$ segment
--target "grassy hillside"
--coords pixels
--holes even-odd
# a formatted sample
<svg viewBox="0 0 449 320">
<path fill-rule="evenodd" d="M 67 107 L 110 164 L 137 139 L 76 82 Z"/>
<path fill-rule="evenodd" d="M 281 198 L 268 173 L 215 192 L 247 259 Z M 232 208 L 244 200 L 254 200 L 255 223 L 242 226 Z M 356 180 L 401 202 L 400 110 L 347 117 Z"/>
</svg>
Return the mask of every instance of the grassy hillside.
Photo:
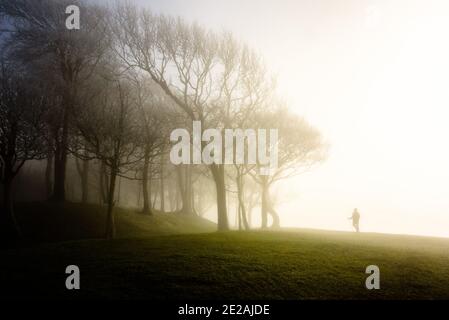
<svg viewBox="0 0 449 320">
<path fill-rule="evenodd" d="M 43 244 L 35 247 L 10 250 L 2 253 L 1 276 L 2 289 L 0 295 L 12 297 L 66 298 L 201 299 L 321 299 L 325 298 L 364 299 L 449 299 L 449 239 L 417 237 L 304 230 L 290 230 L 282 232 L 237 232 L 183 235 L 157 236 L 144 239 L 90 240 Z M 64 271 L 69 263 L 79 265 L 81 272 L 81 291 L 67 291 L 64 286 L 65 276 Z M 379 265 L 381 273 L 381 289 L 369 291 L 364 286 L 366 276 L 365 267 L 372 264 Z"/>
<path fill-rule="evenodd" d="M 106 215 L 106 208 L 96 205 L 86 205 L 74 203 L 35 203 L 18 203 L 16 210 L 17 221 L 21 227 L 24 237 L 32 242 L 53 242 L 69 240 L 104 238 Z M 190 233 L 212 232 L 216 230 L 216 224 L 196 216 L 190 216 L 179 214 L 167 213 L 150 216 L 141 214 L 136 210 L 125 209 L 116 207 L 115 213 L 118 238 L 136 238 L 159 235 Z"/>
</svg>

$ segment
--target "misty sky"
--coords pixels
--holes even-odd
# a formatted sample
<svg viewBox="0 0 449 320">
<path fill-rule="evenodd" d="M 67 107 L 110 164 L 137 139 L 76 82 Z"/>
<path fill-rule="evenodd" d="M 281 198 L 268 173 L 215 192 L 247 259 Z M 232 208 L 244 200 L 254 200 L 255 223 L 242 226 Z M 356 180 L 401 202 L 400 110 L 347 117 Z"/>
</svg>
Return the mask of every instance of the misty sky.
<svg viewBox="0 0 449 320">
<path fill-rule="evenodd" d="M 386 1 L 351 0 L 219 0 L 177 0 L 139 1 L 157 12 L 178 15 L 218 31 L 229 30 L 261 53 L 270 69 L 278 76 L 280 92 L 296 111 L 320 129 L 331 146 L 328 160 L 314 170 L 291 181 L 278 198 L 282 203 L 279 207 L 282 226 L 290 226 L 352 230 L 348 219 L 354 206 L 361 212 L 361 230 L 366 231 L 449 236 L 449 154 L 447 140 L 449 136 L 448 116 L 449 96 L 449 1 L 434 1 L 392 0 Z"/>
</svg>

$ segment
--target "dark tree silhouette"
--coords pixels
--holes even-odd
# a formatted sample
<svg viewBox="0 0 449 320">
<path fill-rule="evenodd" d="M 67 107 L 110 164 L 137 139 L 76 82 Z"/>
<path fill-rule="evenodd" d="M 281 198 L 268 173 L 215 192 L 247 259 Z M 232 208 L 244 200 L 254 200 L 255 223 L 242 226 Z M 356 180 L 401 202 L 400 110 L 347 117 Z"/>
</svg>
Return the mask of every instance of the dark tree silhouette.
<svg viewBox="0 0 449 320">
<path fill-rule="evenodd" d="M 43 73 L 53 72 L 57 75 L 56 80 L 61 89 L 60 117 L 52 131 L 54 151 L 52 157 L 54 164 L 53 198 L 58 201 L 65 201 L 65 191 L 66 169 L 68 154 L 70 134 L 69 129 L 72 116 L 74 112 L 79 85 L 90 77 L 99 61 L 108 48 L 108 35 L 104 18 L 105 10 L 83 1 L 73 0 L 22 0 L 16 1 L 0 0 L 0 15 L 5 16 L 9 20 L 12 27 L 8 38 L 9 48 L 14 58 L 24 64 L 39 61 Z M 81 30 L 68 30 L 65 23 L 66 17 L 66 7 L 70 5 L 76 5 L 80 7 L 83 13 L 82 26 Z"/>
<path fill-rule="evenodd" d="M 45 142 L 42 133 L 44 129 L 44 120 L 46 108 L 46 97 L 41 93 L 46 91 L 30 85 L 31 79 L 24 74 L 17 66 L 2 61 L 0 73 L 0 181 L 3 187 L 3 209 L 0 218 L 0 233 L 3 238 L 13 240 L 19 238 L 20 232 L 15 220 L 13 205 L 13 181 L 26 161 L 45 157 Z"/>
</svg>

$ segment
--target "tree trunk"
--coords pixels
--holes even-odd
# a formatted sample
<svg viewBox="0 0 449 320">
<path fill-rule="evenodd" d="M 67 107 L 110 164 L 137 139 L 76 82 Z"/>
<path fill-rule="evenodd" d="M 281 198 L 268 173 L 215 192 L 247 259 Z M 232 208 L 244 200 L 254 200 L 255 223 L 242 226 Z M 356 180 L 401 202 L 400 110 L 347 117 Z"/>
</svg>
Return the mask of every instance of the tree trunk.
<svg viewBox="0 0 449 320">
<path fill-rule="evenodd" d="M 89 170 L 89 161 L 87 160 L 82 160 L 82 165 L 80 165 L 79 161 L 81 161 L 77 158 L 75 158 L 76 166 L 81 182 L 81 202 L 85 204 L 86 203 L 88 202 L 88 198 Z"/>
<path fill-rule="evenodd" d="M 268 213 L 267 212 L 268 191 L 268 187 L 266 183 L 264 182 L 262 182 L 261 186 L 262 190 L 261 195 L 261 227 L 263 228 L 267 228 Z"/>
<path fill-rule="evenodd" d="M 170 178 L 167 182 L 168 186 L 167 191 L 168 203 L 169 207 L 169 211 L 172 212 L 174 211 L 174 201 L 172 185 Z"/>
<path fill-rule="evenodd" d="M 234 226 L 240 230 L 241 230 L 241 226 L 240 213 L 240 208 L 238 204 L 238 202 L 237 202 L 235 218 L 235 221 Z M 228 209 L 229 207 L 229 202 L 228 204 Z"/>
<path fill-rule="evenodd" d="M 0 236 L 3 240 L 0 245 L 7 245 L 16 243 L 21 237 L 20 231 L 15 219 L 14 210 L 12 189 L 13 187 L 13 180 L 19 169 L 15 173 L 14 170 L 15 156 L 17 136 L 17 127 L 15 123 L 12 126 L 11 134 L 8 138 L 7 151 L 7 156 L 3 158 L 2 170 L 0 177 L 2 178 L 3 188 L 3 212 L 0 212 Z M 23 162 L 19 167 L 23 165 Z"/>
<path fill-rule="evenodd" d="M 142 192 L 143 186 L 142 184 L 138 184 L 137 191 L 137 206 L 140 207 L 142 202 L 141 199 Z"/>
<path fill-rule="evenodd" d="M 1 229 L 2 244 L 6 245 L 11 244 L 17 242 L 20 238 L 20 230 L 17 223 L 15 218 L 14 211 L 12 192 L 12 186 L 13 178 L 6 178 L 5 180 L 3 192 L 3 209 L 1 215 L 1 222 L 0 231 Z"/>
<path fill-rule="evenodd" d="M 272 228 L 276 228 L 280 227 L 280 221 L 279 217 L 277 213 L 274 209 L 271 202 L 269 195 L 269 190 L 270 184 L 265 181 L 263 181 L 261 185 L 262 187 L 262 202 L 261 206 L 262 220 L 262 228 L 267 228 L 268 212 L 272 217 L 273 221 L 272 222 Z"/>
<path fill-rule="evenodd" d="M 191 183 L 190 193 L 191 203 L 192 212 L 193 214 L 198 216 L 199 215 L 197 209 L 197 207 L 195 205 L 195 192 L 194 185 L 195 184 Z"/>
<path fill-rule="evenodd" d="M 250 229 L 246 214 L 246 210 L 244 200 L 243 190 L 244 186 L 243 181 L 243 176 L 240 174 L 238 174 L 237 179 L 238 208 L 239 220 L 239 230 L 241 230 L 243 225 L 246 231 Z"/>
<path fill-rule="evenodd" d="M 165 198 L 164 181 L 164 167 L 163 162 L 161 162 L 160 171 L 161 176 L 160 181 L 160 185 L 161 193 L 160 191 L 161 205 L 161 209 L 160 207 L 161 212 L 165 212 Z"/>
<path fill-rule="evenodd" d="M 275 211 L 271 203 L 269 201 L 268 211 L 272 217 L 273 220 L 271 228 L 279 228 L 280 226 L 280 221 L 278 213 Z"/>
<path fill-rule="evenodd" d="M 66 197 L 65 190 L 66 168 L 67 162 L 68 131 L 69 113 L 69 107 L 67 104 L 65 107 L 62 126 L 62 131 L 60 140 L 57 136 L 55 143 L 56 146 L 54 172 L 54 183 L 53 200 L 58 201 L 65 201 Z M 65 99 L 65 103 L 67 103 L 69 99 Z"/>
<path fill-rule="evenodd" d="M 185 166 L 184 170 L 185 174 L 183 198 L 183 209 L 185 213 L 189 214 L 193 214 L 192 198 L 191 193 L 192 195 L 192 174 L 191 167 L 187 166 Z"/>
<path fill-rule="evenodd" d="M 150 187 L 148 183 L 149 177 L 148 178 L 150 167 L 150 162 L 149 151 L 145 150 L 144 162 L 142 175 L 142 179 L 143 201 L 143 208 L 142 213 L 145 214 L 151 215 L 152 214 L 151 205 L 150 201 L 151 197 Z"/>
<path fill-rule="evenodd" d="M 101 161 L 100 168 L 100 190 L 101 204 L 105 204 L 107 203 L 108 195 L 107 186 L 109 185 L 108 180 L 107 168 L 105 163 L 103 162 L 105 161 Z"/>
<path fill-rule="evenodd" d="M 153 192 L 152 206 L 151 204 L 151 206 L 154 211 L 156 209 L 156 205 L 159 192 L 160 191 L 156 188 L 155 192 Z M 151 195 L 150 198 L 151 200 Z"/>
<path fill-rule="evenodd" d="M 81 179 L 82 195 L 82 199 L 81 200 L 84 204 L 88 202 L 89 188 L 89 161 L 87 160 L 83 160 L 82 172 Z"/>
<path fill-rule="evenodd" d="M 54 178 L 53 189 L 52 200 L 59 201 L 65 198 L 65 193 L 64 182 L 61 176 L 62 169 L 61 148 L 61 143 L 57 140 L 55 144 L 54 167 Z"/>
<path fill-rule="evenodd" d="M 217 225 L 218 231 L 225 231 L 229 230 L 229 226 L 227 213 L 226 194 L 225 180 L 224 169 L 224 165 L 219 165 L 213 164 L 209 166 L 209 167 L 213 176 L 216 188 L 217 206 Z"/>
<path fill-rule="evenodd" d="M 189 214 L 189 215 L 193 213 L 192 207 L 191 194 L 190 190 L 191 186 L 190 181 L 191 181 L 190 174 L 190 170 L 191 169 L 186 166 L 177 166 L 176 171 L 177 169 L 177 173 L 179 190 L 181 196 L 182 202 L 182 206 L 181 211 L 185 214 Z"/>
<path fill-rule="evenodd" d="M 247 218 L 248 224 L 251 229 L 252 226 L 252 220 L 254 208 L 257 204 L 259 200 L 259 199 L 258 195 L 257 197 L 258 191 L 252 188 L 248 189 L 250 192 L 250 194 L 248 204 L 246 208 L 247 210 Z"/>
<path fill-rule="evenodd" d="M 118 187 L 117 198 L 116 203 L 119 204 L 120 204 L 121 198 L 121 186 L 122 180 L 120 176 L 118 178 Z"/>
<path fill-rule="evenodd" d="M 178 212 L 180 211 L 180 195 L 179 188 L 174 188 L 175 204 L 175 211 Z"/>
<path fill-rule="evenodd" d="M 196 215 L 201 216 L 202 218 L 203 214 L 203 201 L 201 191 L 199 192 L 194 194 L 193 197 L 193 199 L 194 201 L 196 196 L 196 204 L 193 200 Z"/>
<path fill-rule="evenodd" d="M 111 168 L 110 183 L 108 192 L 107 211 L 107 216 L 106 227 L 105 238 L 107 239 L 111 239 L 115 238 L 115 232 L 116 234 L 115 225 L 115 221 L 113 209 L 114 207 L 114 200 L 115 188 L 117 172 L 117 168 L 113 167 Z"/>
<path fill-rule="evenodd" d="M 50 199 L 52 195 L 53 190 L 52 173 L 53 169 L 54 157 L 53 145 L 51 144 L 48 149 L 47 156 L 46 168 L 45 173 L 45 181 L 46 187 L 47 199 Z"/>
</svg>

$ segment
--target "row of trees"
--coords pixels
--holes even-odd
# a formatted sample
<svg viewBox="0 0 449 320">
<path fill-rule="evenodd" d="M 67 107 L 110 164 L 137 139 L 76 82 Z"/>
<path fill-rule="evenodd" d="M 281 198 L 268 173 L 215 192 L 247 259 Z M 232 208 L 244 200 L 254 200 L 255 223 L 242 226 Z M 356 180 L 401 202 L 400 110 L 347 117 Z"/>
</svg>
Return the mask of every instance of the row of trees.
<svg viewBox="0 0 449 320">
<path fill-rule="evenodd" d="M 90 180 L 95 176 L 100 186 L 99 193 L 107 208 L 106 238 L 114 238 L 115 228 L 113 209 L 116 199 L 117 177 L 140 183 L 143 197 L 142 212 L 148 214 L 152 212 L 151 194 L 152 178 L 158 177 L 161 184 L 161 207 L 165 201 L 164 182 L 177 189 L 182 205 L 181 211 L 186 214 L 195 214 L 195 203 L 200 207 L 208 207 L 204 203 L 198 204 L 203 193 L 193 195 L 195 181 L 211 179 L 214 183 L 218 230 L 229 230 L 227 199 L 229 192 L 235 192 L 238 206 L 238 221 L 241 228 L 250 228 L 247 207 L 254 207 L 254 190 L 246 185 L 259 184 L 262 227 L 267 227 L 268 215 L 272 216 L 273 226 L 279 226 L 279 217 L 270 199 L 270 188 L 278 181 L 298 173 L 323 159 L 324 149 L 320 133 L 291 111 L 277 98 L 275 85 L 259 55 L 227 33 L 214 33 L 196 24 L 187 23 L 180 18 L 154 14 L 148 10 L 127 3 L 108 8 L 82 1 L 30 0 L 11 1 L 0 0 L 0 16 L 4 27 L 1 34 L 2 56 L 0 107 L 0 158 L 1 180 L 4 191 L 2 225 L 8 238 L 18 234 L 12 206 L 12 181 L 25 162 L 32 159 L 46 159 L 45 179 L 49 196 L 54 201 L 66 201 L 67 165 L 69 159 L 74 159 L 81 183 L 82 201 L 89 201 Z M 171 165 L 167 155 L 170 150 L 170 131 L 182 127 L 192 131 L 192 121 L 200 121 L 202 130 L 210 128 L 250 128 L 279 129 L 279 151 L 278 168 L 269 176 L 259 176 L 259 165 L 234 165 L 213 164 L 206 166 Z M 68 30 L 65 25 L 65 7 L 74 4 L 81 8 L 81 30 Z"/>
</svg>

